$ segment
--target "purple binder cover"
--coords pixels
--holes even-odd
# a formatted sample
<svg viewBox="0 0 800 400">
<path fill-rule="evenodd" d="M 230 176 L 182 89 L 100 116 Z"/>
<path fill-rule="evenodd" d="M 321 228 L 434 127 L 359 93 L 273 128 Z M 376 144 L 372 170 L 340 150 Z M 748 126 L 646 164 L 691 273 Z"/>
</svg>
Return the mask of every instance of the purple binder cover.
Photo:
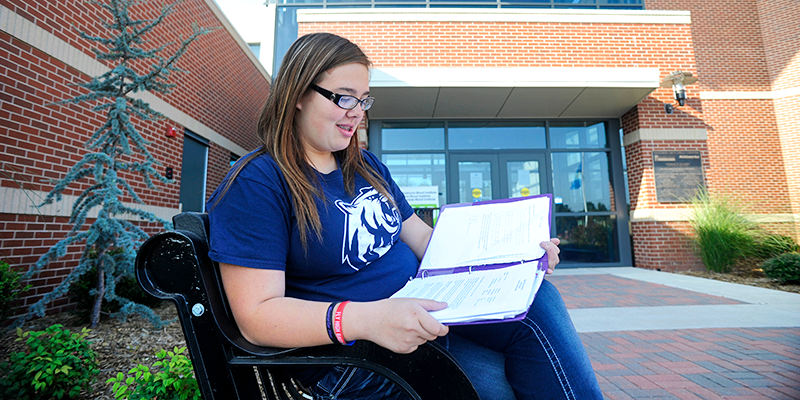
<svg viewBox="0 0 800 400">
<path fill-rule="evenodd" d="M 535 260 L 520 260 L 520 262 L 458 267 L 447 269 L 438 269 L 434 272 L 426 270 L 419 271 L 415 278 L 423 278 L 427 276 L 441 275 L 461 273 L 467 273 L 471 271 L 498 269 L 524 262 L 529 262 Z M 505 199 L 492 200 L 479 202 L 467 203 L 449 204 L 441 207 L 441 213 L 445 212 L 447 208 L 478 206 L 497 203 L 504 203 L 528 200 L 534 198 L 538 198 L 545 197 L 549 198 L 548 217 L 548 227 L 552 217 L 552 194 L 547 194 Z M 449 323 L 446 325 L 465 325 L 502 322 L 517 321 L 524 319 L 527 313 L 527 311 L 514 317 L 500 320 L 488 320 L 454 323 Z M 548 269 L 548 257 L 546 251 L 543 256 L 538 259 L 538 269 L 544 271 Z"/>
</svg>

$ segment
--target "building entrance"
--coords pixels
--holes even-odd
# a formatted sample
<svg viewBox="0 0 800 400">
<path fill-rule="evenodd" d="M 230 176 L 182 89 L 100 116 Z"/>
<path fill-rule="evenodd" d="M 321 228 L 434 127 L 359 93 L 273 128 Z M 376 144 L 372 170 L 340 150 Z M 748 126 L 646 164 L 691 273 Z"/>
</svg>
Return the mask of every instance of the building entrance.
<svg viewBox="0 0 800 400">
<path fill-rule="evenodd" d="M 553 195 L 552 235 L 561 239 L 562 263 L 571 266 L 607 266 L 630 265 L 631 254 L 621 150 L 618 121 L 466 121 L 422 121 L 406 122 L 370 121 L 369 149 L 378 155 L 387 166 L 400 188 L 409 193 L 426 193 L 424 208 L 432 208 L 428 205 L 436 202 L 436 208 L 446 204 L 466 203 L 520 197 L 549 193 Z M 434 209 L 432 213 L 434 221 L 438 214 Z"/>
<path fill-rule="evenodd" d="M 521 197 L 541 194 L 546 192 L 545 154 L 540 153 L 466 154 L 455 154 L 451 153 L 449 170 L 450 174 L 449 197 L 459 203 Z"/>
</svg>

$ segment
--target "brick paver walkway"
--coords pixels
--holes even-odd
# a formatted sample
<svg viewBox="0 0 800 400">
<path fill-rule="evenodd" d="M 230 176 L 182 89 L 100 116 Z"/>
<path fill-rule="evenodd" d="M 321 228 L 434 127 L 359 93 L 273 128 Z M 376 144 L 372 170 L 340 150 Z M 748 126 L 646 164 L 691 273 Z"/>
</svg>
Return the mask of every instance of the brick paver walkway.
<svg viewBox="0 0 800 400">
<path fill-rule="evenodd" d="M 800 399 L 800 330 L 787 328 L 750 328 L 746 329 L 707 329 L 588 333 L 581 334 L 605 397 L 611 399 L 640 399 L 644 398 L 683 399 Z"/>
<path fill-rule="evenodd" d="M 800 328 L 726 328 L 722 329 L 689 329 L 611 332 L 580 333 L 592 362 L 604 395 L 608 399 L 800 399 Z M 744 304 L 736 300 L 630 279 L 601 274 L 548 277 L 560 290 L 568 308 L 625 307 L 639 307 Z"/>
<path fill-rule="evenodd" d="M 678 305 L 702 305 L 743 304 L 739 301 L 671 287 L 663 285 L 634 280 L 610 275 L 573 275 L 571 276 L 550 276 L 546 278 L 558 288 L 568 308 L 623 307 L 671 306 Z"/>
</svg>

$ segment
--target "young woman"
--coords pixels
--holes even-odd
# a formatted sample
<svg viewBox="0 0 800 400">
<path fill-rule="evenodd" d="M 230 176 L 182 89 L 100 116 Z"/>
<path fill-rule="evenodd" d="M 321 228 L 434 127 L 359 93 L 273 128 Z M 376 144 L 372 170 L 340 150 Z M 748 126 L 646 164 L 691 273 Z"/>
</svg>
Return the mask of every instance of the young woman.
<svg viewBox="0 0 800 400">
<path fill-rule="evenodd" d="M 255 344 L 279 347 L 295 347 L 368 340 L 397 353 L 410 353 L 426 341 L 439 340 L 461 363 L 483 398 L 602 398 L 591 365 L 557 290 L 547 282 L 543 284 L 526 319 L 518 322 L 453 327 L 449 329 L 428 313 L 444 308 L 447 304 L 421 299 L 388 299 L 415 273 L 433 230 L 416 216 L 386 168 L 374 155 L 358 148 L 356 130 L 375 99 L 369 96 L 369 60 L 356 45 L 339 36 L 322 33 L 300 37 L 287 52 L 259 121 L 259 136 L 263 145 L 238 162 L 209 201 L 211 258 L 220 263 L 222 279 L 236 321 L 244 337 Z M 386 399 L 406 397 L 382 376 L 350 367 L 299 370 L 294 375 L 320 399 Z M 549 273 L 558 262 L 558 239 L 542 243 L 551 261 Z"/>
</svg>

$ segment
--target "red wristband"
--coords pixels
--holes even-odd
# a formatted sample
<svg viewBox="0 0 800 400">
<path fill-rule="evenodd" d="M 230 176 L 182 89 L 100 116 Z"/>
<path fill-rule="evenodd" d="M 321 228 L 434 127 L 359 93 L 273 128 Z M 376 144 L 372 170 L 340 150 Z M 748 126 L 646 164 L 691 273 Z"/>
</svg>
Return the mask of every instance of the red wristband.
<svg viewBox="0 0 800 400">
<path fill-rule="evenodd" d="M 336 338 L 340 344 L 348 346 L 352 346 L 355 342 L 355 341 L 346 342 L 342 331 L 342 315 L 344 308 L 350 301 L 344 301 L 337 306 L 334 314 L 333 323 L 333 327 L 334 333 Z"/>
</svg>

